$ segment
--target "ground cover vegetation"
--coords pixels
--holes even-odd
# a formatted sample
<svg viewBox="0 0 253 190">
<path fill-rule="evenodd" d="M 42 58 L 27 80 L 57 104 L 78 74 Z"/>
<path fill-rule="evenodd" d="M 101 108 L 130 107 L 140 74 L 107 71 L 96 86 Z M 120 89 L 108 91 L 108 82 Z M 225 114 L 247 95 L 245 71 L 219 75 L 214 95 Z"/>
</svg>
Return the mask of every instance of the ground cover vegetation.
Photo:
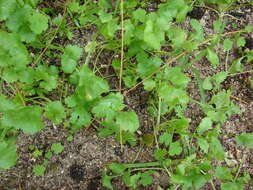
<svg viewBox="0 0 253 190">
<path fill-rule="evenodd" d="M 120 189 L 113 186 L 114 179 L 120 179 L 128 189 L 144 189 L 154 183 L 153 178 L 158 172 L 165 172 L 168 177 L 168 187 L 163 187 L 158 185 L 158 189 L 174 190 L 178 189 L 187 190 L 200 189 L 209 184 L 210 189 L 235 190 L 243 190 L 246 185 L 253 186 L 252 177 L 248 172 L 240 170 L 244 161 L 232 166 L 226 161 L 227 154 L 220 140 L 221 136 L 231 136 L 239 147 L 253 148 L 253 133 L 229 134 L 222 132 L 225 123 L 231 116 L 242 113 L 233 96 L 233 88 L 225 88 L 223 82 L 230 77 L 251 73 L 246 66 L 252 64 L 253 50 L 247 47 L 245 36 L 252 35 L 252 26 L 247 25 L 239 29 L 234 24 L 231 31 L 227 31 L 228 18 L 235 17 L 229 13 L 238 6 L 253 7 L 252 1 L 246 1 L 243 5 L 234 0 L 167 0 L 155 1 L 120 0 L 54 1 L 61 4 L 61 12 L 48 7 L 44 0 L 0 0 L 0 148 L 0 169 L 2 173 L 14 166 L 19 158 L 16 142 L 20 133 L 34 135 L 45 129 L 45 120 L 50 121 L 53 126 L 66 128 L 68 132 L 67 141 L 71 143 L 77 131 L 84 130 L 95 123 L 98 136 L 114 136 L 120 147 L 141 145 L 153 148 L 153 161 L 141 163 L 123 163 L 113 162 L 106 165 L 101 174 L 102 186 L 108 189 Z M 140 86 L 150 95 L 145 103 L 152 122 L 152 133 L 142 134 L 138 114 L 124 101 L 127 95 Z M 50 145 L 50 149 L 45 153 L 31 144 L 33 158 L 43 157 L 43 162 L 33 166 L 32 175 L 44 177 L 49 160 L 60 155 L 66 146 L 61 142 L 56 142 Z M 194 9 L 200 7 L 207 9 L 215 13 L 217 19 L 211 22 L 211 33 L 206 33 L 200 21 L 196 18 L 187 19 Z M 190 103 L 197 105 L 202 112 L 202 117 L 196 126 L 191 126 L 191 121 L 195 119 L 187 116 L 186 111 Z M 75 41 L 75 30 L 89 30 L 90 36 L 84 47 Z M 204 78 L 199 69 L 204 59 L 214 72 Z M 100 54 L 105 51 L 114 53 L 111 63 L 103 64 Z M 198 98 L 191 97 L 188 86 L 191 81 L 196 81 Z M 112 70 L 116 88 L 112 88 L 107 70 Z M 56 37 L 67 39 L 70 43 L 64 46 L 56 41 Z M 234 58 L 232 54 L 233 48 L 241 52 L 239 57 Z M 253 81 L 250 77 L 247 87 L 252 89 Z M 188 23 L 186 28 L 184 22 Z"/>
</svg>

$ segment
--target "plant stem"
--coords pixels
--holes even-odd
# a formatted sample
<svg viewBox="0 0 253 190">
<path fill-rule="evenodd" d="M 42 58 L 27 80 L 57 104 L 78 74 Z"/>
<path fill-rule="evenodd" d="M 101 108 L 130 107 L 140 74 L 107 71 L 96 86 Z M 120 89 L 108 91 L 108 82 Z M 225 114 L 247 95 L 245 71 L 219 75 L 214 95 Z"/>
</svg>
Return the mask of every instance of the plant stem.
<svg viewBox="0 0 253 190">
<path fill-rule="evenodd" d="M 120 73 L 119 90 L 121 93 L 122 83 L 122 79 L 123 69 L 124 53 L 124 0 L 121 0 L 121 10 L 120 8 L 121 12 L 121 49 L 120 64 Z"/>
<path fill-rule="evenodd" d="M 121 16 L 121 48 L 120 65 L 120 72 L 119 87 L 119 91 L 121 94 L 122 86 L 122 80 L 123 68 L 124 52 L 124 0 L 121 0 L 120 12 Z M 120 127 L 120 139 L 121 151 L 123 151 L 123 143 L 122 130 Z"/>
<path fill-rule="evenodd" d="M 213 180 L 210 180 L 211 185 L 213 189 L 214 190 L 216 190 L 216 188 L 213 182 Z"/>
<path fill-rule="evenodd" d="M 140 171 L 145 170 L 166 170 L 163 168 L 159 168 L 155 167 L 151 168 L 143 167 L 145 168 L 138 168 L 131 170 L 131 172 L 138 171 L 139 171 L 142 170 Z"/>
<path fill-rule="evenodd" d="M 53 36 L 49 41 L 47 45 L 42 51 L 38 57 L 35 61 L 34 64 L 36 65 L 39 61 L 43 55 L 47 50 L 56 36 L 58 32 L 60 27 L 62 24 L 64 19 L 65 19 L 67 8 L 67 3 L 66 1 L 64 8 L 63 16 L 61 21 L 59 25 L 58 25 L 56 30 L 54 34 L 53 35 Z"/>
<path fill-rule="evenodd" d="M 239 166 L 235 177 L 233 181 L 235 182 L 237 179 L 239 175 L 244 161 L 246 156 L 244 155 L 246 154 L 244 154 Z"/>
<path fill-rule="evenodd" d="M 157 137 L 158 130 L 160 125 L 161 113 L 161 99 L 159 96 L 158 101 L 158 105 L 157 118 L 157 122 L 155 126 L 154 127 L 154 136 L 156 144 L 156 147 L 159 148 L 159 145 Z"/>
<path fill-rule="evenodd" d="M 160 162 L 149 162 L 145 163 L 138 163 L 124 164 L 127 168 L 137 168 L 152 167 L 161 166 Z"/>
<path fill-rule="evenodd" d="M 228 50 L 226 54 L 225 66 L 225 70 L 227 73 L 228 69 L 228 56 L 229 52 Z"/>
<path fill-rule="evenodd" d="M 196 80 L 198 84 L 199 90 L 201 101 L 202 104 L 205 104 L 206 103 L 206 99 L 205 92 L 202 86 L 203 82 L 204 81 L 200 78 L 200 74 L 195 68 L 191 67 L 191 70 L 194 72 Z"/>
</svg>

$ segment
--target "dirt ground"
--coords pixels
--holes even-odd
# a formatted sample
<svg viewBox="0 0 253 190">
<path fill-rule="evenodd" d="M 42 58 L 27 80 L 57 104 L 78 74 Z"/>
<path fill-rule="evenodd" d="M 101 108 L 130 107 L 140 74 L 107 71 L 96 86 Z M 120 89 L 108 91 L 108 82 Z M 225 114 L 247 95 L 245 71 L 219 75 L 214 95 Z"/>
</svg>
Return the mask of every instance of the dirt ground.
<svg viewBox="0 0 253 190">
<path fill-rule="evenodd" d="M 152 155 L 153 149 L 149 147 L 143 146 L 139 143 L 135 147 L 125 146 L 123 152 L 120 151 L 120 145 L 116 143 L 113 137 L 102 138 L 97 136 L 96 124 L 92 125 L 88 128 L 85 128 L 74 134 L 74 139 L 71 143 L 66 140 L 70 133 L 62 126 L 54 126 L 50 121 L 45 121 L 46 126 L 44 130 L 34 136 L 30 136 L 20 133 L 18 140 L 18 150 L 19 158 L 16 166 L 7 171 L 0 173 L 0 190 L 5 190 L 15 188 L 18 190 L 101 190 L 106 189 L 101 186 L 101 173 L 107 164 L 114 161 L 122 163 L 143 162 L 153 161 Z M 239 134 L 243 132 L 253 132 L 253 90 L 248 81 L 253 79 L 253 73 L 249 73 L 240 75 L 228 77 L 222 85 L 226 89 L 233 88 L 233 102 L 241 108 L 242 113 L 231 117 L 222 127 L 222 133 Z M 152 131 L 152 121 L 147 111 L 147 102 L 150 95 L 140 86 L 125 97 L 125 102 L 129 110 L 134 110 L 138 115 L 141 123 L 139 133 L 142 134 Z M 249 172 L 253 180 L 253 150 L 248 149 L 236 146 L 234 138 L 230 136 L 223 136 L 221 140 L 229 159 L 222 161 L 227 164 L 242 164 L 241 174 L 245 171 Z M 51 143 L 60 142 L 64 145 L 64 151 L 59 155 L 55 156 L 49 161 L 45 176 L 41 177 L 35 177 L 32 173 L 32 167 L 36 164 L 42 164 L 43 160 L 34 158 L 30 145 L 36 145 L 44 154 L 50 149 Z M 230 24 L 225 31 L 232 31 L 231 24 L 237 22 L 239 28 L 249 24 L 253 26 L 253 7 L 247 7 L 234 10 L 229 13 L 238 19 L 227 17 Z M 196 8 L 193 12 L 189 14 L 187 19 L 194 18 L 200 20 L 204 27 L 206 35 L 212 33 L 211 28 L 211 23 L 218 16 L 210 10 L 203 8 Z M 190 103 L 186 113 L 187 117 L 191 118 L 191 127 L 196 127 L 203 115 L 202 111 L 194 103 Z M 201 73 L 201 77 L 206 77 L 211 75 L 216 72 L 209 65 L 205 59 L 194 65 Z M 151 187 L 142 190 L 157 190 L 157 184 L 165 188 L 168 183 L 168 179 L 164 173 L 157 173 L 155 177 L 155 182 Z M 85 30 L 76 32 L 83 37 L 79 41 L 77 35 L 72 42 L 65 43 L 78 43 L 83 48 L 86 44 L 86 39 L 90 38 L 90 32 Z M 193 80 L 189 85 L 188 90 L 192 98 L 199 99 L 196 81 Z M 246 48 L 252 49 L 253 43 L 253 34 L 246 36 Z M 110 52 L 103 52 L 103 62 L 110 63 L 112 55 Z M 120 190 L 126 189 L 120 181 L 114 181 L 115 189 Z M 240 56 L 240 52 L 233 50 L 231 58 L 235 59 Z M 117 78 L 109 78 L 111 86 L 117 85 Z M 252 70 L 253 66 L 252 62 L 245 66 L 245 70 Z M 211 185 L 207 184 L 202 190 L 212 190 Z M 246 190 L 253 190 L 253 182 L 246 187 Z M 215 181 L 216 189 L 219 190 L 220 181 Z M 225 66 L 223 61 L 220 69 Z M 113 71 L 109 70 L 109 74 Z"/>
</svg>

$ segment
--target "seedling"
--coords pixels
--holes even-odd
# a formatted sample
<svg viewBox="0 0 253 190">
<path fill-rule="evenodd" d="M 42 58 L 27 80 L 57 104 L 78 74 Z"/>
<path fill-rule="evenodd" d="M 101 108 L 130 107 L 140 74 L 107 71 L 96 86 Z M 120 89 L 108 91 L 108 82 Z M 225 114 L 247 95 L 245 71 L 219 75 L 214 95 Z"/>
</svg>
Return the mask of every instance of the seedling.
<svg viewBox="0 0 253 190">
<path fill-rule="evenodd" d="M 61 143 L 53 143 L 51 147 L 51 150 L 56 154 L 60 154 L 64 149 L 64 148 Z"/>
<path fill-rule="evenodd" d="M 42 165 L 36 165 L 33 167 L 33 171 L 34 175 L 39 176 L 44 176 L 46 168 Z"/>
<path fill-rule="evenodd" d="M 0 33 L 0 170 L 6 170 L 14 166 L 17 160 L 16 139 L 19 130 L 30 135 L 37 134 L 45 128 L 44 122 L 49 120 L 55 128 L 65 126 L 72 135 L 67 137 L 68 144 L 73 142 L 75 132 L 86 127 L 96 127 L 99 136 L 108 136 L 113 135 L 122 148 L 126 144 L 133 146 L 140 142 L 142 146 L 154 147 L 153 158 L 154 162 L 125 164 L 113 163 L 108 165 L 102 175 L 102 183 L 104 187 L 113 190 L 112 179 L 120 177 L 126 186 L 133 189 L 143 188 L 152 184 L 157 172 L 165 172 L 169 179 L 169 189 L 199 189 L 208 183 L 215 190 L 214 180 L 218 179 L 222 190 L 242 190 L 251 179 L 247 173 L 242 175 L 242 164 L 233 168 L 219 163 L 226 158 L 225 150 L 220 140 L 222 136 L 221 128 L 232 115 L 240 113 L 239 107 L 232 101 L 233 91 L 227 87 L 225 91 L 223 84 L 229 77 L 252 72 L 247 70 L 246 63 L 253 61 L 253 51 L 247 48 L 246 34 L 253 30 L 249 25 L 242 29 L 227 32 L 227 17 L 233 18 L 229 13 L 235 7 L 237 0 L 175 0 L 156 2 L 153 10 L 149 11 L 149 2 L 145 0 L 113 1 L 102 0 L 94 1 L 70 1 L 63 5 L 63 12 L 57 16 L 51 9 L 39 9 L 38 1 L 0 0 L 0 22 L 2 23 Z M 125 105 L 128 93 L 141 86 L 149 93 L 149 98 L 145 103 L 148 107 L 150 124 L 154 129 L 137 139 L 136 132 L 146 126 L 140 126 L 138 115 L 130 105 Z M 195 7 L 201 7 L 217 14 L 217 19 L 212 24 L 212 32 L 206 32 L 202 22 L 196 19 L 186 19 L 188 14 Z M 47 164 L 53 156 L 59 156 L 67 146 L 57 141 L 46 151 L 43 165 L 35 165 L 32 171 L 35 176 L 44 176 Z M 86 45 L 72 43 L 76 29 L 80 31 L 89 26 L 96 28 Z M 237 145 L 253 148 L 253 133 L 243 133 L 238 135 L 232 135 Z M 193 126 L 191 120 L 195 119 L 186 114 L 187 108 L 190 104 L 196 104 L 202 111 L 202 116 L 197 124 Z M 112 89 L 104 73 L 114 71 L 113 75 L 119 79 L 118 89 Z M 71 176 L 78 181 L 83 180 L 84 170 L 74 165 L 71 169 Z M 102 60 L 101 53 L 109 50 L 113 55 L 105 68 L 98 64 Z M 40 158 L 44 153 L 33 145 L 30 149 L 34 158 Z M 190 83 L 195 82 L 199 98 L 193 98 L 189 88 Z M 57 36 L 66 37 L 70 40 L 64 47 L 56 41 Z M 241 55 L 231 61 L 233 49 L 238 48 Z M 201 73 L 202 64 L 206 64 L 213 72 Z M 246 85 L 252 88 L 253 84 L 251 77 Z M 187 31 L 180 23 L 188 22 Z M 53 17 L 47 15 L 49 10 Z M 233 29 L 238 27 L 233 23 Z M 75 171 L 80 172 L 75 177 Z"/>
</svg>

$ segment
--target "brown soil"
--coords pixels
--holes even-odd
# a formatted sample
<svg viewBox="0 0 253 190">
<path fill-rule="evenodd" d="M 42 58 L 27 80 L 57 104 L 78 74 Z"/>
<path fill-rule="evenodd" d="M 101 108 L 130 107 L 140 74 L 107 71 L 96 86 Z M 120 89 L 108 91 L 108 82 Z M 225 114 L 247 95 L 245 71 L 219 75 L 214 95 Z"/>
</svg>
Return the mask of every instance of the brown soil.
<svg viewBox="0 0 253 190">
<path fill-rule="evenodd" d="M 0 173 L 0 190 L 5 190 L 15 188 L 18 190 L 105 190 L 101 185 L 101 173 L 108 164 L 115 161 L 120 163 L 145 162 L 153 161 L 152 153 L 153 149 L 150 147 L 142 146 L 139 142 L 136 147 L 124 146 L 124 151 L 120 152 L 120 146 L 113 137 L 97 137 L 96 125 L 85 128 L 74 134 L 74 140 L 69 143 L 66 139 L 69 135 L 68 131 L 62 126 L 54 126 L 51 122 L 45 121 L 46 128 L 35 136 L 30 136 L 20 133 L 18 140 L 18 150 L 19 158 L 16 166 L 7 171 Z M 250 77 L 252 80 L 252 73 L 229 77 L 223 84 L 224 88 L 233 88 L 233 101 L 241 108 L 242 113 L 231 117 L 222 127 L 222 132 L 226 133 L 239 134 L 243 132 L 253 132 L 253 89 L 247 84 Z M 150 96 L 149 93 L 144 91 L 143 87 L 139 87 L 125 97 L 125 102 L 128 110 L 134 110 L 139 116 L 141 126 L 138 133 L 140 135 L 152 132 L 152 120 L 147 111 L 147 102 Z M 240 174 L 246 171 L 253 177 L 253 151 L 242 147 L 237 147 L 234 139 L 228 136 L 224 136 L 220 139 L 229 157 L 230 164 L 239 164 L 243 162 Z M 64 151 L 59 155 L 54 156 L 49 161 L 45 176 L 41 177 L 35 177 L 32 173 L 32 167 L 36 164 L 41 164 L 44 160 L 40 158 L 34 158 L 32 151 L 29 146 L 34 145 L 45 153 L 50 150 L 51 143 L 60 142 L 64 145 Z M 198 19 L 203 24 L 206 35 L 211 32 L 211 22 L 217 17 L 214 13 L 207 9 L 201 8 L 194 8 L 192 12 L 188 14 L 190 18 Z M 239 19 L 238 24 L 239 28 L 251 23 L 253 23 L 253 8 L 246 7 L 239 10 L 234 10 L 230 14 Z M 203 116 L 203 113 L 197 105 L 190 103 L 186 114 L 191 120 L 191 127 L 196 127 Z M 156 190 L 159 185 L 165 189 L 168 183 L 168 179 L 164 173 L 156 173 L 154 184 L 148 188 L 139 188 L 143 190 Z M 207 64 L 205 64 L 205 60 L 200 60 L 204 61 L 194 66 L 200 71 L 202 77 L 211 76 L 215 71 Z M 71 43 L 78 43 L 80 47 L 84 47 L 91 34 L 84 30 L 80 35 L 82 40 L 76 37 Z M 193 80 L 189 85 L 188 90 L 192 98 L 199 99 L 196 81 Z M 111 57 L 113 56 L 111 52 L 104 52 L 102 60 L 102 64 L 111 64 Z M 116 89 L 118 85 L 118 79 L 115 77 L 109 79 L 111 88 Z M 121 181 L 113 181 L 116 190 L 126 190 Z M 246 37 L 246 48 L 251 49 L 253 45 L 252 35 Z M 210 184 L 206 184 L 203 190 L 211 190 L 212 188 Z M 246 190 L 253 190 L 253 182 L 246 187 Z M 253 66 L 251 62 L 246 68 L 246 70 L 252 70 Z M 112 71 L 111 67 L 109 71 L 105 69 L 108 75 Z M 217 190 L 220 182 L 216 180 Z M 234 23 L 233 19 L 229 18 L 229 22 Z M 227 27 L 228 31 L 234 29 Z M 246 13 L 241 16 L 241 12 Z M 232 64 L 230 59 L 229 64 Z M 74 31 L 77 33 L 81 31 Z"/>
</svg>

